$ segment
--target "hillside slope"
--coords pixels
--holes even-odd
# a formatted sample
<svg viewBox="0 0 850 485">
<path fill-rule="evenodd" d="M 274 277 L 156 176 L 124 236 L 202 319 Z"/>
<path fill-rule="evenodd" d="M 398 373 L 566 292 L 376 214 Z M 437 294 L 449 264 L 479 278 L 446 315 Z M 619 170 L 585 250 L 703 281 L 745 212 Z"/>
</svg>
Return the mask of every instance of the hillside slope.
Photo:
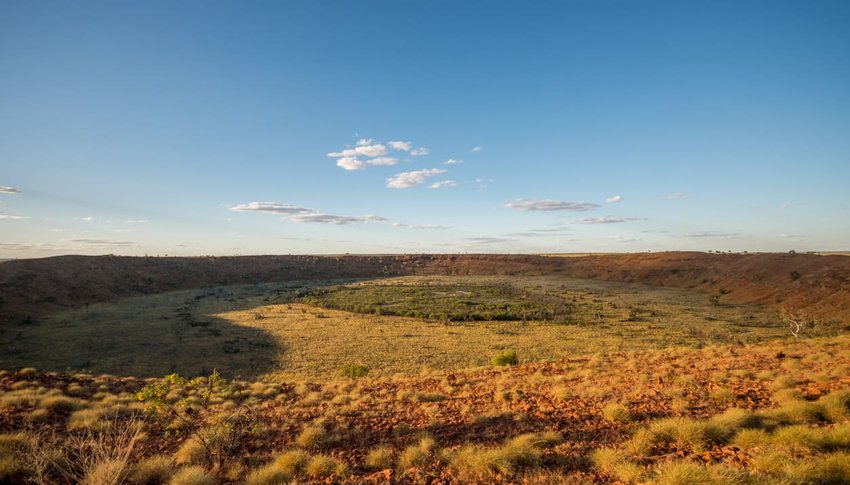
<svg viewBox="0 0 850 485">
<path fill-rule="evenodd" d="M 805 312 L 812 316 L 850 323 L 850 257 L 799 254 L 713 254 L 692 252 L 617 254 L 563 258 L 525 255 L 406 255 L 384 256 L 264 256 L 173 258 L 100 256 L 69 256 L 0 262 L 0 323 L 8 324 L 66 309 L 128 296 L 150 294 L 176 290 L 258 282 L 344 278 L 374 278 L 415 274 L 460 275 L 561 275 L 565 277 L 630 282 L 685 288 L 720 296 L 722 300 L 761 303 L 771 307 Z"/>
</svg>

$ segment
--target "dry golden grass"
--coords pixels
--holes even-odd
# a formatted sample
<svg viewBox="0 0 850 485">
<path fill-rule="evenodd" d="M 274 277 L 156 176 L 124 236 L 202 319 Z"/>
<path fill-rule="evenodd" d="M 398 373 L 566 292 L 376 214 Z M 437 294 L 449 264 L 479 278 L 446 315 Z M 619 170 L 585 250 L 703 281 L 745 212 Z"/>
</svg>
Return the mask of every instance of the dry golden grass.
<svg viewBox="0 0 850 485">
<path fill-rule="evenodd" d="M 488 365 L 491 355 L 512 348 L 521 362 L 543 361 L 604 350 L 629 350 L 740 341 L 747 342 L 786 336 L 787 330 L 773 313 L 745 305 L 711 305 L 704 295 L 684 290 L 630 284 L 545 277 L 456 277 L 403 277 L 360 284 L 391 283 L 397 285 L 454 284 L 514 285 L 566 300 L 577 307 L 576 326 L 546 322 L 482 322 L 445 324 L 410 318 L 354 314 L 291 303 L 299 283 L 260 284 L 185 291 L 125 299 L 58 314 L 37 325 L 21 327 L 17 333 L 0 334 L 0 347 L 9 350 L 0 355 L 0 369 L 32 365 L 49 370 L 82 369 L 113 374 L 158 377 L 175 371 L 184 375 L 206 375 L 214 368 L 231 377 L 297 380 L 333 378 L 343 367 L 356 364 L 368 367 L 370 379 L 400 372 L 412 375 L 425 366 L 443 371 Z"/>
</svg>

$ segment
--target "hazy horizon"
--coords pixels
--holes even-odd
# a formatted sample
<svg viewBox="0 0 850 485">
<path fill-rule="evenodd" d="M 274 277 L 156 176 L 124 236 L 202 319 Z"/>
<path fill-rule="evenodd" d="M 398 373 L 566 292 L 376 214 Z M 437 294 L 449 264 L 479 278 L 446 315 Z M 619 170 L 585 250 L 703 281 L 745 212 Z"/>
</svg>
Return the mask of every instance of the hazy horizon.
<svg viewBox="0 0 850 485">
<path fill-rule="evenodd" d="M 665 251 L 838 252 L 850 250 L 850 55 L 850 2 L 540 2 L 212 2 L 76 3 L 8 1 L 0 5 L 0 245 L 0 260 L 69 254 L 172 255 L 475 253 L 585 253 Z"/>
</svg>

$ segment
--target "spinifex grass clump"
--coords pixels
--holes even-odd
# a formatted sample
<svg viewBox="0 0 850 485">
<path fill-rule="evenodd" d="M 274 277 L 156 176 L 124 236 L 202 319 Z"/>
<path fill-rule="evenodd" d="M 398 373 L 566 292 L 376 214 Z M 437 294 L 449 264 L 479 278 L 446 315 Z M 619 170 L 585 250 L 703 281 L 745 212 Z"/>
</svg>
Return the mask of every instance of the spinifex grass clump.
<svg viewBox="0 0 850 485">
<path fill-rule="evenodd" d="M 402 316 L 444 321 L 544 320 L 552 320 L 566 322 L 572 321 L 574 310 L 572 305 L 558 298 L 522 290 L 505 285 L 359 285 L 315 289 L 302 298 L 303 302 L 311 305 L 359 313 Z"/>
<path fill-rule="evenodd" d="M 651 422 L 637 430 L 630 440 L 615 448 L 601 448 L 591 454 L 592 461 L 602 473 L 626 483 L 644 483 L 647 479 L 658 484 L 704 483 L 850 483 L 850 422 L 845 421 L 850 404 L 847 390 L 831 393 L 814 402 L 798 399 L 794 393 L 785 393 L 778 408 L 755 411 L 733 408 L 707 419 L 694 419 L 683 417 L 662 418 Z M 692 456 L 710 456 L 731 444 L 749 456 L 750 462 L 746 468 L 721 465 L 714 463 L 703 464 L 691 461 Z"/>
</svg>

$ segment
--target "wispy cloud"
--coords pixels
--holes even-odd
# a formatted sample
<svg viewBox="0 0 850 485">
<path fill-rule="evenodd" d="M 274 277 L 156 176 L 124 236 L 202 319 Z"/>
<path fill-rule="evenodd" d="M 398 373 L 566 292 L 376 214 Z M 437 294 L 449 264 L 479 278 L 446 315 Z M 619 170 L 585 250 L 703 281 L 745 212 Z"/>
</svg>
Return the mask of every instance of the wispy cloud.
<svg viewBox="0 0 850 485">
<path fill-rule="evenodd" d="M 624 243 L 641 241 L 641 239 L 639 238 L 634 238 L 621 235 L 614 235 L 612 236 L 608 236 L 608 239 L 610 239 L 614 241 Z"/>
<path fill-rule="evenodd" d="M 0 193 L 7 194 L 18 194 L 22 193 L 19 189 L 9 186 L 0 186 Z"/>
<path fill-rule="evenodd" d="M 454 180 L 444 180 L 442 181 L 435 182 L 428 187 L 431 189 L 440 189 L 445 188 L 456 187 L 458 183 Z"/>
<path fill-rule="evenodd" d="M 780 234 L 779 237 L 784 238 L 795 238 L 797 239 L 802 238 L 806 238 L 806 236 L 804 235 L 796 234 L 792 234 L 782 233 L 784 234 Z"/>
<path fill-rule="evenodd" d="M 790 203 L 781 203 L 780 206 L 781 209 L 788 209 L 793 207 L 794 206 Z"/>
<path fill-rule="evenodd" d="M 474 237 L 464 238 L 465 241 L 467 241 L 467 245 L 484 245 L 497 244 L 511 242 L 517 241 L 514 239 L 498 237 L 493 237 L 485 236 L 483 237 Z"/>
<path fill-rule="evenodd" d="M 69 242 L 82 245 L 89 246 L 109 247 L 118 246 L 129 246 L 134 244 L 134 241 L 118 240 L 96 239 L 80 238 L 82 239 L 72 239 L 68 240 Z"/>
<path fill-rule="evenodd" d="M 376 215 L 354 216 L 342 216 L 327 214 L 311 209 L 294 205 L 275 202 L 252 202 L 247 204 L 241 204 L 229 207 L 229 210 L 239 212 L 257 212 L 278 215 L 282 216 L 293 222 L 300 223 L 316 223 L 338 225 L 357 223 L 380 222 L 388 221 L 387 219 Z"/>
<path fill-rule="evenodd" d="M 488 179 L 476 178 L 475 181 L 479 189 L 484 189 L 488 188 L 491 183 L 493 183 L 493 179 Z"/>
<path fill-rule="evenodd" d="M 432 224 L 411 224 L 399 223 L 397 222 L 392 224 L 395 227 L 422 230 L 445 230 L 450 228 L 448 226 Z"/>
<path fill-rule="evenodd" d="M 687 198 L 687 194 L 683 192 L 675 192 L 673 193 L 672 193 L 662 197 L 663 199 L 668 200 L 679 200 Z"/>
<path fill-rule="evenodd" d="M 617 203 L 622 202 L 623 198 L 623 197 L 619 195 L 616 195 L 606 198 L 606 203 Z"/>
<path fill-rule="evenodd" d="M 126 221 L 122 221 L 126 224 L 146 224 L 150 221 L 146 220 L 124 220 Z"/>
<path fill-rule="evenodd" d="M 428 148 L 424 147 L 420 147 L 420 148 L 413 149 L 409 151 L 410 155 L 413 156 L 424 156 L 429 154 L 430 152 Z"/>
<path fill-rule="evenodd" d="M 581 212 L 600 207 L 600 205 L 592 203 L 564 201 L 544 199 L 523 199 L 521 198 L 505 204 L 505 207 L 521 211 L 568 211 Z"/>
<path fill-rule="evenodd" d="M 403 172 L 387 179 L 387 187 L 398 189 L 412 188 L 425 182 L 427 178 L 447 172 L 443 169 L 434 168 L 430 169 L 420 170 L 417 171 Z"/>
<path fill-rule="evenodd" d="M 10 214 L 5 213 L 1 211 L 0 212 L 0 220 L 22 220 L 29 219 L 29 217 Z"/>
<path fill-rule="evenodd" d="M 242 212 L 259 212 L 280 215 L 291 215 L 311 213 L 315 213 L 314 210 L 298 206 L 273 202 L 253 202 L 246 204 L 241 204 L 233 206 L 229 208 L 231 211 Z"/>
<path fill-rule="evenodd" d="M 377 157 L 366 162 L 372 165 L 389 166 L 394 165 L 398 162 L 398 159 L 394 157 Z"/>
<path fill-rule="evenodd" d="M 692 238 L 709 238 L 732 239 L 738 239 L 742 237 L 742 233 L 728 233 L 713 231 L 703 231 L 699 232 L 695 232 L 687 233 L 682 236 Z"/>
<path fill-rule="evenodd" d="M 412 148 L 412 142 L 406 141 L 391 141 L 387 144 L 393 149 L 399 151 L 410 151 Z"/>
<path fill-rule="evenodd" d="M 342 225 L 354 223 L 381 222 L 387 221 L 387 219 L 382 217 L 373 215 L 359 216 L 340 216 L 318 213 L 309 213 L 307 214 L 298 214 L 290 217 L 291 221 L 299 223 L 316 223 L 338 225 Z"/>
<path fill-rule="evenodd" d="M 480 152 L 484 149 L 480 146 L 476 146 L 471 149 L 472 152 Z"/>
<path fill-rule="evenodd" d="M 631 217 L 609 216 L 600 217 L 586 218 L 576 221 L 577 224 L 603 224 L 622 223 L 631 221 L 644 220 L 646 219 Z"/>
<path fill-rule="evenodd" d="M 455 165 L 462 164 L 463 162 L 463 160 L 462 160 L 450 158 L 443 162 L 444 165 Z"/>
</svg>

